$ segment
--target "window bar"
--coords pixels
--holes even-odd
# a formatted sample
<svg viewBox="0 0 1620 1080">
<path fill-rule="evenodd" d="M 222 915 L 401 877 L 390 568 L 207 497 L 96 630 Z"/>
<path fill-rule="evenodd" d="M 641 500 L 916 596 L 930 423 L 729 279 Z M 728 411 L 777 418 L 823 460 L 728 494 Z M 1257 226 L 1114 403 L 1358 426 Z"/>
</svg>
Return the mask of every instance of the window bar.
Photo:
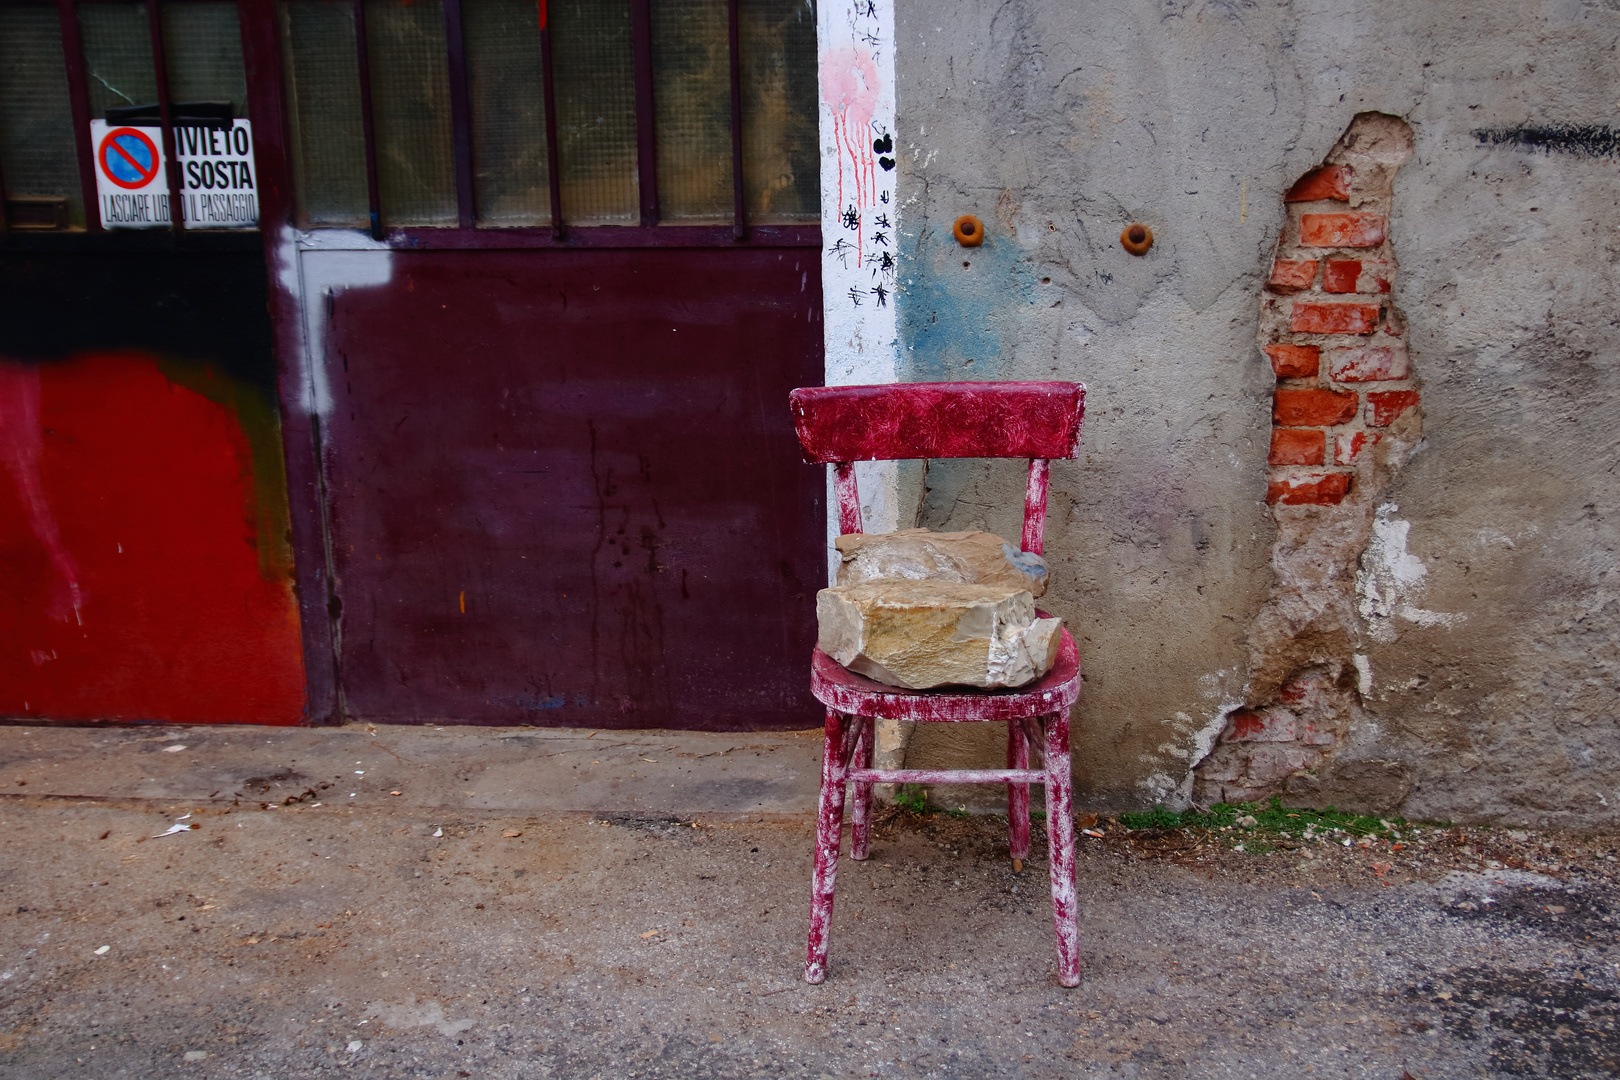
<svg viewBox="0 0 1620 1080">
<path fill-rule="evenodd" d="M 161 0 L 147 0 L 150 38 L 158 100 L 162 146 L 167 165 L 166 176 L 170 214 L 170 232 L 179 232 L 183 225 L 184 208 L 181 202 L 181 177 L 166 70 L 166 62 L 161 23 Z"/>
<path fill-rule="evenodd" d="M 740 58 L 740 0 L 728 0 L 728 34 L 731 111 L 731 127 L 734 217 L 733 226 L 733 239 L 739 241 L 746 239 L 745 206 L 742 139 L 742 99 Z"/>
<path fill-rule="evenodd" d="M 558 142 L 558 129 L 555 100 L 552 46 L 548 15 L 548 0 L 538 0 L 546 140 L 551 221 L 553 239 L 562 240 L 564 230 L 561 203 L 561 184 Z"/>
<path fill-rule="evenodd" d="M 630 9 L 637 129 L 637 160 L 641 226 L 648 227 L 657 225 L 659 218 L 656 159 L 656 119 L 654 101 L 653 57 L 652 53 L 650 0 L 631 0 Z"/>
<path fill-rule="evenodd" d="M 462 0 L 444 0 L 443 7 L 445 20 L 448 69 L 459 227 L 466 230 L 475 227 L 475 209 L 466 54 L 464 40 Z"/>
<path fill-rule="evenodd" d="M 380 241 L 383 235 L 380 217 L 380 194 L 368 46 L 364 6 L 365 0 L 353 0 L 353 6 L 362 117 L 362 122 L 369 210 L 369 231 L 372 239 Z"/>
<path fill-rule="evenodd" d="M 61 38 L 74 126 L 74 137 L 78 160 L 87 231 L 102 232 L 94 157 L 95 151 L 90 134 L 91 111 L 81 34 L 74 0 L 57 0 Z"/>
</svg>

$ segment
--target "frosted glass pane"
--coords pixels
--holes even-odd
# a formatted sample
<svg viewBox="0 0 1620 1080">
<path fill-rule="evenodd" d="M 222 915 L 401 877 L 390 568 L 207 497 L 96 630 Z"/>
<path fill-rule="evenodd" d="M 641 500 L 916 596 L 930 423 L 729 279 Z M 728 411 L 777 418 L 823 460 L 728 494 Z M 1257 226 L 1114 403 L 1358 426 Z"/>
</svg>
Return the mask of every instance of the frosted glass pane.
<svg viewBox="0 0 1620 1080">
<path fill-rule="evenodd" d="M 158 100 L 146 4 L 108 3 L 81 3 L 78 10 L 92 116 L 99 119 L 108 108 L 139 104 L 156 104 Z"/>
<path fill-rule="evenodd" d="M 658 0 L 651 6 L 657 143 L 657 165 L 660 220 L 673 223 L 729 223 L 733 217 L 731 118 L 727 5 L 725 0 Z"/>
<path fill-rule="evenodd" d="M 634 81 L 628 0 L 552 0 L 549 7 L 557 107 L 563 218 L 569 225 L 632 224 L 639 222 Z"/>
<path fill-rule="evenodd" d="M 387 225 L 455 226 L 458 222 L 444 20 L 441 0 L 367 0 L 365 10 L 382 220 Z"/>
<path fill-rule="evenodd" d="M 344 0 L 292 0 L 283 6 L 287 96 L 294 129 L 292 144 L 293 165 L 302 219 L 309 225 L 365 226 L 369 218 L 362 116 L 352 6 Z"/>
<path fill-rule="evenodd" d="M 743 147 L 746 213 L 749 221 L 757 224 L 807 222 L 819 220 L 819 184 L 817 62 L 814 9 L 809 0 L 740 0 L 740 43 L 743 96 Z"/>
<path fill-rule="evenodd" d="M 161 9 L 170 99 L 174 102 L 212 101 L 231 101 L 237 117 L 247 117 L 246 84 L 236 3 L 210 1 L 203 2 L 167 3 Z"/>
<path fill-rule="evenodd" d="M 468 67 L 475 197 L 479 224 L 502 226 L 529 226 L 550 224 L 549 178 L 545 132 L 543 77 L 537 4 L 534 0 L 463 0 L 463 28 Z"/>
<path fill-rule="evenodd" d="M 67 197 L 70 223 L 83 226 L 84 214 L 65 64 L 62 56 L 57 8 L 51 3 L 0 4 L 0 163 L 9 195 L 58 195 Z"/>
</svg>

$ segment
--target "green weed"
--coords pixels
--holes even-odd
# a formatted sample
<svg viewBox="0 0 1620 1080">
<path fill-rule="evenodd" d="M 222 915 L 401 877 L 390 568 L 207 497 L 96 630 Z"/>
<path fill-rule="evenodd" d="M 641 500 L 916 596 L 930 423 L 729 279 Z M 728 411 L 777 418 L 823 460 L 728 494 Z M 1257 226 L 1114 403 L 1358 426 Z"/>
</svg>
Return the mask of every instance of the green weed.
<svg viewBox="0 0 1620 1080">
<path fill-rule="evenodd" d="M 1120 814 L 1118 821 L 1130 829 L 1163 828 L 1197 828 L 1215 831 L 1308 838 L 1312 836 L 1394 837 L 1409 824 L 1404 818 L 1384 819 L 1341 811 L 1331 806 L 1321 810 L 1282 807 L 1279 797 L 1273 797 L 1264 809 L 1249 803 L 1212 805 L 1207 811 L 1173 811 L 1160 806 L 1146 812 Z"/>
<path fill-rule="evenodd" d="M 922 785 L 912 784 L 906 784 L 899 788 L 895 795 L 895 804 L 902 810 L 912 814 L 920 815 L 927 812 L 927 791 Z"/>
</svg>

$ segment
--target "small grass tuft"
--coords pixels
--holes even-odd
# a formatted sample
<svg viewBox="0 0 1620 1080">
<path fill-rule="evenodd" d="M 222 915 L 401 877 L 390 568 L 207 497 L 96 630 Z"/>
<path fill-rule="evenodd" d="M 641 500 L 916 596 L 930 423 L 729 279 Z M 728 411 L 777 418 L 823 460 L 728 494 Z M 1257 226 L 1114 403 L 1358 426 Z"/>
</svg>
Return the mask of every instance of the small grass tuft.
<svg viewBox="0 0 1620 1080">
<path fill-rule="evenodd" d="M 916 784 L 906 784 L 899 788 L 895 795 L 894 803 L 902 810 L 909 813 L 919 815 L 927 813 L 927 792 L 924 786 Z"/>
</svg>

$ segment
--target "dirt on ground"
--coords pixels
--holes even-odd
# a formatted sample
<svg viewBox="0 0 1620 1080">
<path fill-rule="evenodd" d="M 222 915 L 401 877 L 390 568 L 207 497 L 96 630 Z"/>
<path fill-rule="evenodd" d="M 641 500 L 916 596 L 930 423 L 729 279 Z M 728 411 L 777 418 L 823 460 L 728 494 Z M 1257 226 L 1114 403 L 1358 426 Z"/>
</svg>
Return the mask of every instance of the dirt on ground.
<svg viewBox="0 0 1620 1080">
<path fill-rule="evenodd" d="M 1014 874 L 1001 818 L 883 812 L 870 861 L 841 863 L 829 978 L 817 987 L 801 982 L 812 835 L 811 815 L 526 814 L 333 803 L 320 792 L 291 804 L 42 798 L 17 791 L 0 803 L 0 1074 L 8 1078 L 281 1078 L 339 1074 L 379 1078 L 868 1077 L 1608 1077 L 1620 1072 L 1617 838 L 1410 826 L 1394 840 L 1245 838 L 1217 829 L 1137 829 L 1083 817 L 1078 876 L 1085 974 L 1078 990 L 1057 986 L 1043 848 Z"/>
</svg>

